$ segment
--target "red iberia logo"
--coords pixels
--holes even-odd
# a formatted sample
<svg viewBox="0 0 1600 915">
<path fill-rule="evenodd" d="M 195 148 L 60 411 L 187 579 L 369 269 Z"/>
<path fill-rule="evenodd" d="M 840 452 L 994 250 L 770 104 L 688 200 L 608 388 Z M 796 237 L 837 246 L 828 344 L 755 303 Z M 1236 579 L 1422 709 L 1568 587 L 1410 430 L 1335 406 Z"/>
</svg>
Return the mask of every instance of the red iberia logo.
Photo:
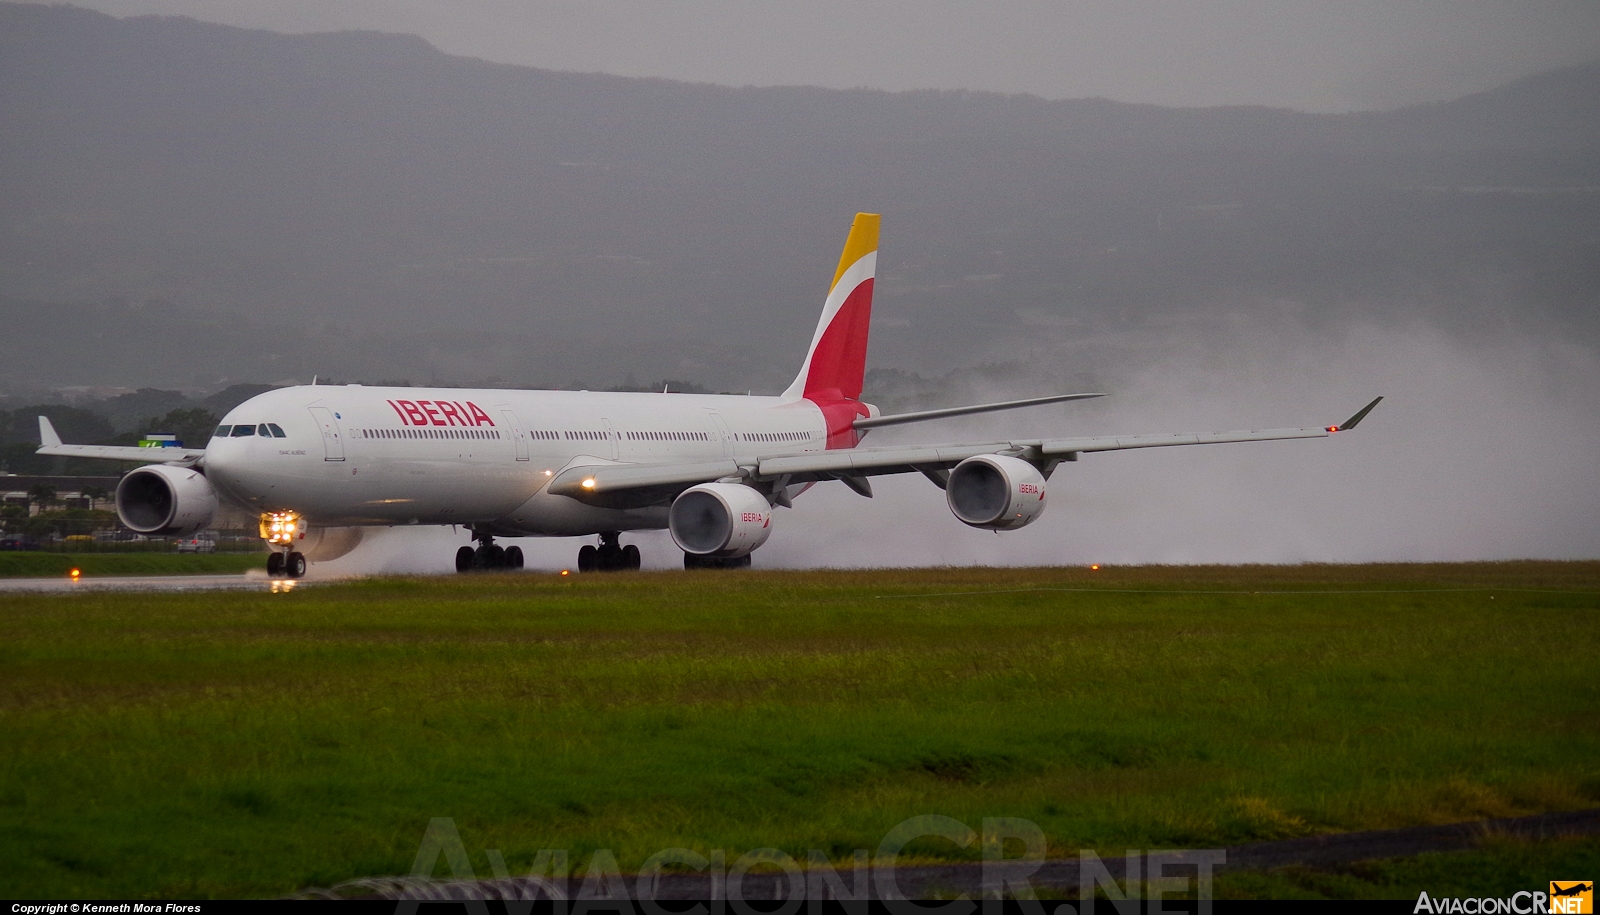
<svg viewBox="0 0 1600 915">
<path fill-rule="evenodd" d="M 1594 881 L 1551 881 L 1549 885 L 1549 912 L 1553 915 L 1593 915 Z"/>
<path fill-rule="evenodd" d="M 404 424 L 414 426 L 495 426 L 491 418 L 477 405 L 470 401 L 464 403 L 442 400 L 388 400 L 389 404 L 399 416 Z"/>
</svg>

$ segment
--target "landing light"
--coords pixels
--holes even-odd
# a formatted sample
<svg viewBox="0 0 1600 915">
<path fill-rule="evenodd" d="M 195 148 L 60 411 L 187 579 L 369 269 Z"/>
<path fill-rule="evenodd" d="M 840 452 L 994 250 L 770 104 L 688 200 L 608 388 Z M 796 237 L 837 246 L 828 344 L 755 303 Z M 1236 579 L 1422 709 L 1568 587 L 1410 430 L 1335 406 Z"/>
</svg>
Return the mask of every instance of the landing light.
<svg viewBox="0 0 1600 915">
<path fill-rule="evenodd" d="M 265 513 L 260 516 L 260 536 L 270 544 L 279 545 L 292 543 L 298 536 L 303 536 L 304 528 L 303 520 L 296 512 L 285 512 Z"/>
<path fill-rule="evenodd" d="M 581 486 L 586 489 L 593 489 L 596 483 L 595 478 L 588 478 L 582 481 Z"/>
</svg>

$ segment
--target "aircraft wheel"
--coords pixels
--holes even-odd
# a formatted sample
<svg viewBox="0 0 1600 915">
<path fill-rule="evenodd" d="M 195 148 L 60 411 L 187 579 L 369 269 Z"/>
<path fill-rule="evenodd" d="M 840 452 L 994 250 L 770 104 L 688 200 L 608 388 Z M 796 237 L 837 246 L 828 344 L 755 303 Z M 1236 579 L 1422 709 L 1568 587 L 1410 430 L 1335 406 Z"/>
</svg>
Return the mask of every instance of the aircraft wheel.
<svg viewBox="0 0 1600 915">
<path fill-rule="evenodd" d="M 598 551 L 594 545 L 585 545 L 578 551 L 578 572 L 583 573 L 596 571 L 598 567 Z"/>
<path fill-rule="evenodd" d="M 505 549 L 504 560 L 504 564 L 507 569 L 522 569 L 524 566 L 524 556 L 523 552 L 519 546 L 513 546 Z"/>
<path fill-rule="evenodd" d="M 297 579 L 302 577 L 306 574 L 307 568 L 307 562 L 303 554 L 299 552 L 290 552 L 286 560 L 286 571 L 289 577 L 293 579 Z"/>
<path fill-rule="evenodd" d="M 455 559 L 455 567 L 458 573 L 464 573 L 472 570 L 474 561 L 476 554 L 474 549 L 469 546 L 463 546 L 458 549 Z"/>
<path fill-rule="evenodd" d="M 269 577 L 276 578 L 283 575 L 285 566 L 285 557 L 283 553 L 275 550 L 269 554 L 266 565 L 266 570 Z"/>
<path fill-rule="evenodd" d="M 621 551 L 621 563 L 620 568 L 628 570 L 637 570 L 641 568 L 642 557 L 640 551 L 635 544 L 630 544 L 623 547 Z"/>
<path fill-rule="evenodd" d="M 477 561 L 476 566 L 481 569 L 497 569 L 503 567 L 505 551 L 503 547 L 493 544 L 480 547 L 477 553 Z"/>
<path fill-rule="evenodd" d="M 601 571 L 614 571 L 625 567 L 622 560 L 624 550 L 613 544 L 602 544 L 597 550 L 597 568 Z"/>
</svg>

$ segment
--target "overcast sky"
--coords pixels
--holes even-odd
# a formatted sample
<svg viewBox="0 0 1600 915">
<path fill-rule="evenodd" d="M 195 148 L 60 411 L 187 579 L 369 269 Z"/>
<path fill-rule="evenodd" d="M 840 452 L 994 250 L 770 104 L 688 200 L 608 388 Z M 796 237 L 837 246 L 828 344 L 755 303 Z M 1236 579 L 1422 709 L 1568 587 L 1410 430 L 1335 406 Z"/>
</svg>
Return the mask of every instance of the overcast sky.
<svg viewBox="0 0 1600 915">
<path fill-rule="evenodd" d="M 1263 104 L 1321 111 L 1382 108 L 1455 97 L 1544 70 L 1600 58 L 1600 4 L 1591 0 L 990 0 L 810 0 L 798 4 L 751 0 L 268 0 L 77 0 L 77 4 L 120 16 L 166 14 L 287 32 L 369 29 L 419 34 L 447 52 L 539 67 L 746 85 L 800 84 L 891 89 L 962 88 L 1033 93 L 1052 98 L 1093 96 L 1170 105 Z"/>
</svg>

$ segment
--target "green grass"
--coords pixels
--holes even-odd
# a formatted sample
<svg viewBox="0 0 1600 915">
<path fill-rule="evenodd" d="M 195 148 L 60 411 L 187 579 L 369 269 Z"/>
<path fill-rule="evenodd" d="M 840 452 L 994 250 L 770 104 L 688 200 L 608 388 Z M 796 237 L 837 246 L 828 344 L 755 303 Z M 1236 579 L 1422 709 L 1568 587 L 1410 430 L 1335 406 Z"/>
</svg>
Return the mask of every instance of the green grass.
<svg viewBox="0 0 1600 915">
<path fill-rule="evenodd" d="M 85 576 L 180 575 L 242 573 L 250 569 L 265 568 L 267 553 L 262 551 L 247 553 L 211 553 L 207 554 L 166 552 L 94 552 L 72 553 L 37 552 L 0 552 L 0 577 L 34 577 L 65 576 L 73 568 L 79 568 Z"/>
<path fill-rule="evenodd" d="M 1600 837 L 1523 841 L 1492 837 L 1480 848 L 1462 852 L 1434 853 L 1399 859 L 1359 862 L 1337 868 L 1288 867 L 1264 872 L 1219 873 L 1214 882 L 1215 899 L 1413 899 L 1425 890 L 1431 898 L 1508 898 L 1518 891 L 1546 891 L 1551 880 L 1592 879 L 1573 875 L 1600 873 Z"/>
<path fill-rule="evenodd" d="M 985 816 L 1025 816 L 1045 829 L 1051 850 L 1204 847 L 1330 831 L 1379 828 L 1589 807 L 1600 801 L 1600 697 L 1592 657 L 1600 626 L 1600 563 L 1512 563 L 1495 565 L 697 573 L 378 579 L 283 592 L 0 596 L 0 896 L 267 896 L 362 876 L 407 873 L 430 816 L 453 816 L 480 875 L 490 872 L 484 849 L 500 849 L 512 872 L 524 871 L 539 848 L 567 848 L 580 864 L 594 848 L 612 848 L 625 870 L 661 848 L 827 850 L 873 849 L 890 827 L 913 814 L 948 814 L 976 828 Z M 933 839 L 913 849 L 922 858 L 975 858 L 978 852 Z"/>
</svg>

